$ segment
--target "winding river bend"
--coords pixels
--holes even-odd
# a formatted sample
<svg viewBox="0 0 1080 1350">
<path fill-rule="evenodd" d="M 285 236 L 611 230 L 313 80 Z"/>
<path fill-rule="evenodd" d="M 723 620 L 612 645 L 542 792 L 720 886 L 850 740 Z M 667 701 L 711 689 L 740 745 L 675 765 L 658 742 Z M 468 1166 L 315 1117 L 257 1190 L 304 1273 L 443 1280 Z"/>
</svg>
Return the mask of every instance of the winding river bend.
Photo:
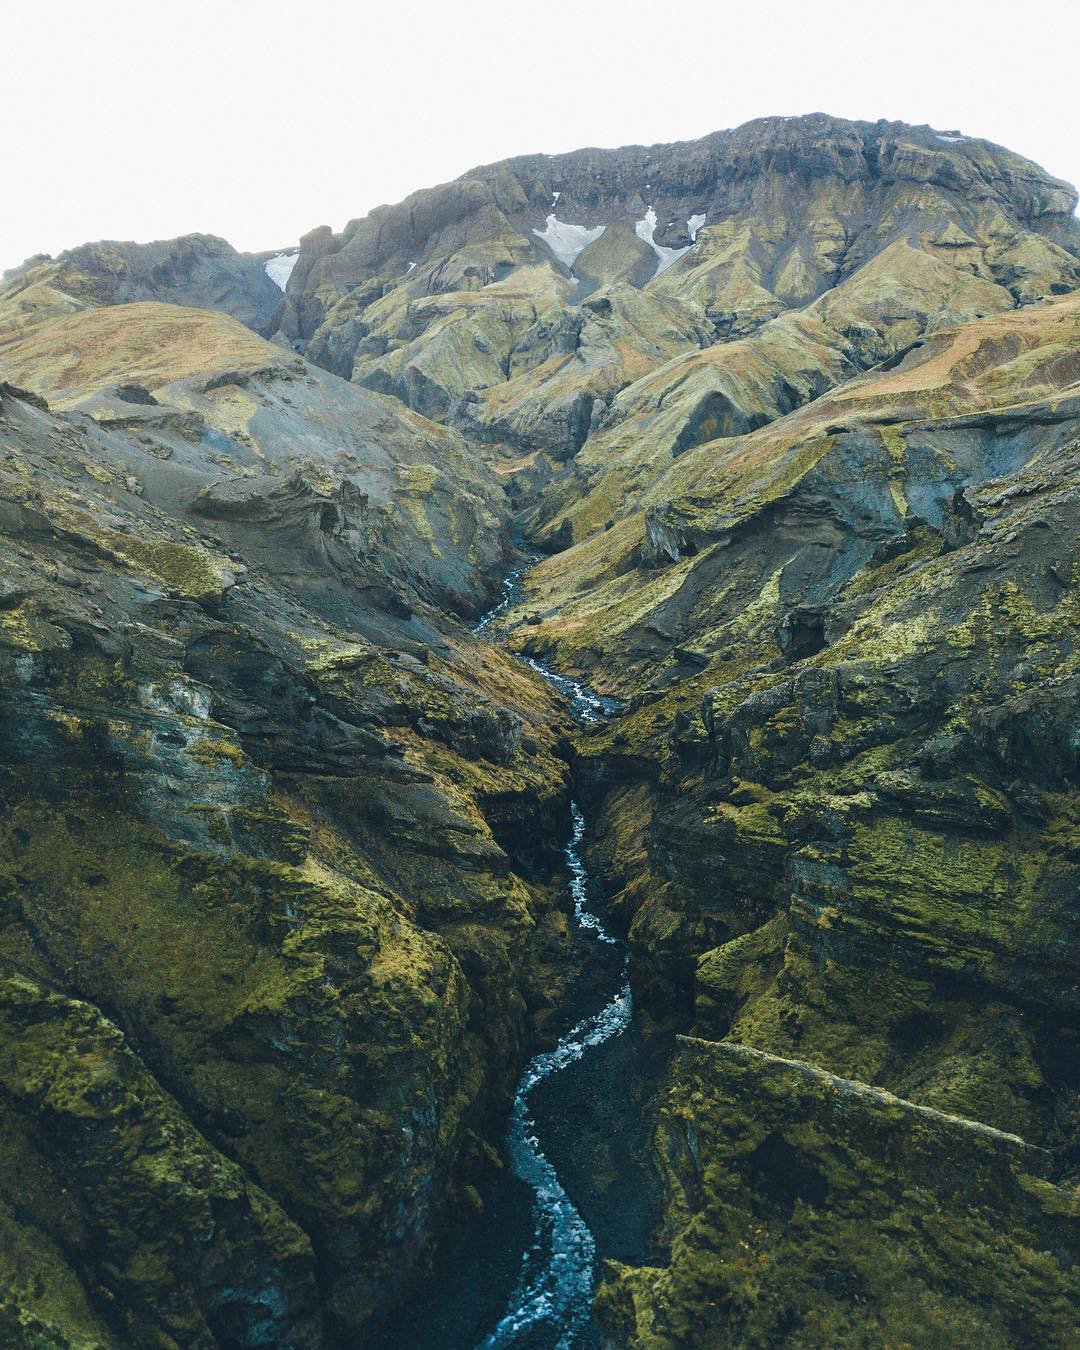
<svg viewBox="0 0 1080 1350">
<path fill-rule="evenodd" d="M 596 1243 L 592 1233 L 569 1198 L 552 1163 L 545 1157 L 530 1106 L 530 1093 L 540 1082 L 581 1059 L 589 1050 L 625 1032 L 631 1023 L 631 997 L 624 956 L 619 990 L 598 1011 L 580 1020 L 551 1051 L 539 1054 L 528 1063 L 516 1090 L 506 1145 L 515 1174 L 534 1190 L 534 1241 L 523 1256 L 521 1271 L 504 1315 L 483 1344 L 483 1350 L 494 1350 L 524 1344 L 551 1343 L 560 1350 L 577 1345 L 588 1324 L 595 1279 Z M 573 836 L 565 851 L 571 873 L 575 918 L 580 928 L 590 930 L 597 942 L 616 943 L 586 906 L 586 872 L 578 850 L 584 835 L 586 821 L 576 803 L 572 805 Z M 532 1334 L 542 1327 L 552 1334 L 541 1341 Z"/>
<path fill-rule="evenodd" d="M 576 926 L 585 938 L 620 949 L 622 958 L 617 987 L 597 1010 L 584 1016 L 560 1040 L 554 1049 L 537 1055 L 527 1064 L 517 1086 L 506 1143 L 513 1172 L 533 1190 L 533 1239 L 523 1256 L 520 1271 L 504 1315 L 483 1342 L 481 1350 L 500 1350 L 515 1346 L 550 1346 L 565 1350 L 580 1344 L 589 1322 L 595 1282 L 596 1238 L 570 1199 L 552 1162 L 545 1155 L 530 1100 L 536 1086 L 582 1059 L 591 1050 L 625 1033 L 630 1025 L 632 1008 L 625 945 L 608 933 L 599 917 L 589 909 L 587 870 L 580 851 L 588 827 L 578 803 L 571 802 L 572 834 L 565 850 Z M 566 697 L 577 720 L 583 724 L 598 722 L 616 712 L 619 705 L 590 691 L 579 682 L 556 673 L 530 657 L 520 658 Z M 478 622 L 473 631 L 484 635 L 520 596 L 523 566 L 504 577 L 501 601 Z"/>
</svg>

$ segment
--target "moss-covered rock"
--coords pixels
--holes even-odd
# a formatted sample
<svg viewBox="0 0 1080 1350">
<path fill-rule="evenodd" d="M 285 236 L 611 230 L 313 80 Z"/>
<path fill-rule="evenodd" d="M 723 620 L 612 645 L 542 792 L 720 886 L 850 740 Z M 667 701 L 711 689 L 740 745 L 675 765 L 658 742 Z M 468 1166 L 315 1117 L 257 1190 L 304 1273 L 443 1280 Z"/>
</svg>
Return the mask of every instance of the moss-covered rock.
<svg viewBox="0 0 1080 1350">
<path fill-rule="evenodd" d="M 659 1095 L 670 1265 L 610 1271 L 599 1300 L 613 1344 L 1066 1344 L 1075 1163 L 1078 768 L 1078 241 L 1071 190 L 998 146 L 930 129 L 818 117 L 763 120 L 699 143 L 506 161 L 303 241 L 273 347 L 228 317 L 185 306 L 222 279 L 221 305 L 266 332 L 260 267 L 207 244 L 93 247 L 21 269 L 0 288 L 0 368 L 77 416 L 0 385 L 0 960 L 13 1000 L 0 1105 L 12 1151 L 0 1165 L 0 1333 L 42 1345 L 354 1342 L 416 1287 L 439 1237 L 482 1207 L 491 1150 L 524 1055 L 549 1033 L 565 976 L 567 921 L 556 882 L 570 772 L 592 808 L 592 861 L 631 940 L 631 976 L 641 1017 L 698 1033 Z M 547 557 L 504 617 L 513 645 L 627 699 L 621 716 L 568 744 L 566 717 L 534 674 L 445 616 L 483 610 L 510 555 L 510 502 Z"/>
<path fill-rule="evenodd" d="M 611 1346 L 817 1345 L 1070 1345 L 1074 1337 L 1077 1282 L 1072 1260 L 1080 1215 L 1076 1195 L 1042 1178 L 1047 1157 L 1020 1139 L 823 1072 L 808 1063 L 769 1056 L 740 1045 L 686 1040 L 673 1068 L 656 1141 L 669 1189 L 668 1219 L 669 1265 L 654 1267 L 609 1266 L 596 1305 Z"/>
<path fill-rule="evenodd" d="M 409 1293 L 449 1224 L 476 1213 L 520 1063 L 545 1030 L 563 983 L 567 925 L 556 873 L 566 810 L 565 715 L 541 679 L 430 607 L 406 581 L 348 559 L 346 494 L 283 478 L 263 494 L 217 494 L 212 528 L 198 492 L 168 510 L 126 486 L 125 457 L 147 456 L 130 441 L 4 392 L 0 489 L 5 586 L 0 611 L 0 964 L 29 1002 L 5 1030 L 5 1138 L 13 1141 L 0 1170 L 0 1221 L 15 1239 L 15 1257 L 0 1269 L 4 1326 L 43 1344 L 313 1344 L 352 1339 Z M 435 470 L 400 474 L 418 502 Z M 217 560 L 226 558 L 243 582 L 221 594 Z"/>
<path fill-rule="evenodd" d="M 7 1174 L 4 1187 L 18 1211 L 48 1177 L 59 1196 L 55 1205 L 33 1211 L 33 1227 L 63 1250 L 72 1270 L 44 1265 L 20 1295 L 36 1317 L 39 1304 L 62 1333 L 91 1341 L 101 1323 L 88 1313 L 84 1288 L 93 1287 L 100 1316 L 121 1343 L 315 1344 L 320 1333 L 313 1256 L 308 1239 L 271 1199 L 201 1136 L 126 1044 L 122 1034 L 93 1006 L 47 990 L 24 975 L 8 974 L 0 991 L 0 1028 L 3 1034 L 0 1074 L 5 1130 L 20 1171 Z"/>
<path fill-rule="evenodd" d="M 619 652 L 617 690 L 632 693 L 625 714 L 577 744 L 579 778 L 588 782 L 604 836 L 628 841 L 614 907 L 629 921 L 632 984 L 644 1012 L 712 1042 L 690 1056 L 692 1087 L 678 1077 L 658 1094 L 670 1122 L 693 1115 L 693 1130 L 667 1125 L 657 1140 L 662 1158 L 682 1150 L 667 1179 L 671 1267 L 612 1273 L 600 1296 L 613 1344 L 794 1343 L 1067 1344 L 1075 1329 L 1067 1309 L 1075 1182 L 1076 928 L 1075 762 L 1077 449 L 1069 394 L 1045 404 L 874 430 L 831 424 L 815 446 L 787 440 L 779 461 L 753 451 L 781 427 L 742 440 L 742 458 L 720 459 L 717 494 L 688 495 L 652 519 L 656 556 L 593 571 L 601 546 L 575 547 L 538 569 L 528 605 L 549 605 L 545 622 L 517 628 L 517 641 L 590 672 Z M 922 1163 L 890 1144 L 891 1196 L 876 1208 L 877 1127 L 845 1125 L 851 1189 L 821 1190 L 839 1148 L 833 1133 L 814 1126 L 816 1097 L 798 1084 L 835 1074 L 863 1110 L 867 1087 L 897 1094 L 906 1120 L 923 1107 L 968 1123 L 926 1137 L 925 1153 L 947 1178 L 965 1156 L 962 1131 L 974 1122 L 1017 1137 L 1055 1182 L 1024 1180 L 1014 1192 L 1009 1150 L 985 1155 L 985 1210 L 971 1218 L 958 1196 L 923 1201 Z M 792 1113 L 779 1145 L 755 1133 L 753 1167 L 729 1162 L 727 1128 L 771 1118 L 755 1072 L 730 1070 L 731 1042 L 804 1067 L 776 1069 Z M 789 1176 L 812 1188 L 763 1223 L 770 1194 Z M 912 393 L 939 380 L 915 361 L 896 364 Z M 950 1216 L 932 1230 L 905 1216 L 908 1206 Z M 982 340 L 961 328 L 947 340 L 956 353 Z M 575 571 L 583 597 L 564 606 L 560 593 Z M 1048 308 L 1024 325 L 1071 323 Z M 1022 1271 L 1018 1296 L 996 1268 Z M 864 1187 L 868 1206 L 845 1206 Z"/>
</svg>

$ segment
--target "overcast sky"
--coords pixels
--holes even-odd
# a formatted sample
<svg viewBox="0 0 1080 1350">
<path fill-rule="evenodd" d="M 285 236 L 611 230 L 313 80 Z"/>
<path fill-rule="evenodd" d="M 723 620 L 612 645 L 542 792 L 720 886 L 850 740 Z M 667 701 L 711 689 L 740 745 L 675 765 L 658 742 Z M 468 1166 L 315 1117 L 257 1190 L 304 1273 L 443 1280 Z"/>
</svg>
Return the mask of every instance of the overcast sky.
<svg viewBox="0 0 1080 1350">
<path fill-rule="evenodd" d="M 340 226 L 374 206 L 512 154 L 688 139 L 759 116 L 823 111 L 846 117 L 900 119 L 989 138 L 1033 158 L 1058 177 L 1080 182 L 1079 102 L 1072 65 L 1080 46 L 1080 1 L 910 0 L 905 4 L 819 0 L 663 0 L 647 6 L 630 0 L 487 0 L 441 3 L 212 0 L 62 1 L 11 6 L 4 17 L 0 109 L 5 145 L 0 233 L 0 268 L 100 237 L 146 240 L 199 231 L 223 235 L 241 249 L 283 248 L 317 224 Z"/>
</svg>

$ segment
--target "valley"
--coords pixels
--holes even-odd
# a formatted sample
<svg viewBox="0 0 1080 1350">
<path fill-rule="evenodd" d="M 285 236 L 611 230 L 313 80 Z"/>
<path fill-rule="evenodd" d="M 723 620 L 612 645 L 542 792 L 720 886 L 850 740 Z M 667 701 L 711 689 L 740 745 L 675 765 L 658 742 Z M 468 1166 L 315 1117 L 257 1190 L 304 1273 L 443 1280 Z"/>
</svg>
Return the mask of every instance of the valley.
<svg viewBox="0 0 1080 1350">
<path fill-rule="evenodd" d="M 261 255 L 201 234 L 151 245 L 104 242 L 28 261 L 0 283 L 0 1117 L 0 1341 L 37 1346 L 596 1346 L 1063 1346 L 1076 1336 L 1080 817 L 1080 235 L 1074 190 L 1015 153 L 957 131 L 814 116 L 763 119 L 689 143 L 509 159 Z"/>
</svg>

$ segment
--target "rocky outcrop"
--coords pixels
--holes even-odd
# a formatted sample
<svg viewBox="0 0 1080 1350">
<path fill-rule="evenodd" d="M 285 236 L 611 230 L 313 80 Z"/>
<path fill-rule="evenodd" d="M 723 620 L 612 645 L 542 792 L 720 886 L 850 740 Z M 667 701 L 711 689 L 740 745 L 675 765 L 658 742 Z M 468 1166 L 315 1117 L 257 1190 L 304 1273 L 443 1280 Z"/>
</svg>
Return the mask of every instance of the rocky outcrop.
<svg viewBox="0 0 1080 1350">
<path fill-rule="evenodd" d="M 47 287 L 78 302 L 95 305 L 150 301 L 224 312 L 267 338 L 274 331 L 282 303 L 282 291 L 266 273 L 265 264 L 272 254 L 241 254 L 225 240 L 212 235 L 196 234 L 147 244 L 113 241 L 90 243 L 61 254 L 54 260 L 35 258 L 4 276 L 4 290 L 9 293 L 39 293 Z"/>
<path fill-rule="evenodd" d="M 1079 278 L 1073 190 L 1008 151 L 974 138 L 896 123 L 860 123 L 818 116 L 764 119 L 690 143 L 520 158 L 481 168 L 351 223 L 337 236 L 318 230 L 304 241 L 282 320 L 281 336 L 313 359 L 442 421 L 464 397 L 483 440 L 512 449 L 563 449 L 566 408 L 578 394 L 611 399 L 659 369 L 673 454 L 714 437 L 740 434 L 818 394 L 839 378 L 889 357 L 936 327 L 1069 291 Z M 545 334 L 609 313 L 611 289 L 650 297 L 603 335 L 616 346 L 599 378 L 593 354 L 574 344 L 579 360 L 544 369 Z M 769 330 L 755 368 L 745 373 L 720 354 L 726 343 Z M 704 364 L 693 359 L 702 346 L 716 354 Z"/>
<path fill-rule="evenodd" d="M 438 1239 L 482 1208 L 505 1109 L 524 1056 L 551 1032 L 568 947 L 558 879 L 570 770 L 594 825 L 591 862 L 627 935 L 641 1025 L 686 1034 L 649 1110 L 666 1214 L 656 1255 L 607 1267 L 597 1303 L 611 1345 L 1070 1344 L 1076 1209 L 1077 884 L 1080 271 L 1074 192 L 1010 152 L 952 131 L 816 117 L 764 120 L 689 144 L 507 160 L 303 241 L 268 344 L 255 264 L 209 242 L 89 247 L 21 269 L 0 291 L 0 977 L 2 1125 L 14 1144 L 0 1176 L 1 1332 L 51 1343 L 353 1344 L 411 1295 Z M 511 501 L 530 541 L 545 553 L 503 618 L 512 645 L 625 700 L 618 717 L 575 734 L 542 681 L 455 621 L 483 611 L 509 558 Z"/>
<path fill-rule="evenodd" d="M 1017 1137 L 919 1106 L 816 1068 L 737 1045 L 685 1040 L 676 1062 L 657 1138 L 672 1198 L 668 1222 L 671 1262 L 667 1267 L 610 1266 L 597 1301 L 610 1346 L 714 1346 L 718 1330 L 737 1343 L 852 1346 L 899 1339 L 914 1345 L 962 1343 L 1067 1345 L 1072 1337 L 1077 1278 L 1063 1257 L 1073 1242 L 1079 1210 L 1075 1194 L 1044 1180 L 1045 1158 Z"/>
<path fill-rule="evenodd" d="M 302 475 L 223 476 L 198 465 L 204 438 L 165 459 L 161 428 L 130 433 L 57 414 L 6 384 L 1 408 L 0 515 L 5 583 L 0 599 L 0 963 L 7 985 L 0 1095 L 8 1149 L 0 1174 L 0 1223 L 19 1257 L 0 1260 L 0 1325 L 48 1344 L 313 1345 L 352 1339 L 408 1292 L 447 1225 L 476 1210 L 520 1062 L 557 1000 L 566 926 L 555 881 L 566 796 L 562 715 L 542 682 L 438 613 L 388 565 L 365 498 L 349 478 L 318 487 Z"/>
<path fill-rule="evenodd" d="M 361 389 L 285 353 L 221 314 L 150 303 L 91 308 L 60 316 L 36 315 L 0 340 L 0 372 L 46 396 L 53 407 L 86 413 L 105 429 L 133 433 L 117 441 L 115 457 L 122 480 L 168 515 L 186 512 L 211 480 L 215 485 L 195 509 L 204 519 L 209 509 L 240 551 L 255 550 L 263 562 L 303 576 L 306 550 L 330 545 L 342 568 L 357 575 L 355 585 L 386 588 L 393 580 L 448 609 L 475 614 L 483 610 L 507 552 L 509 505 L 499 482 L 456 433 L 434 425 L 391 399 Z M 286 481 L 298 474 L 322 500 L 317 507 L 284 500 L 298 491 Z M 318 515 L 304 539 L 298 518 Z"/>
<path fill-rule="evenodd" d="M 659 567 L 679 562 L 684 556 L 692 556 L 697 550 L 697 543 L 670 511 L 671 503 L 660 503 L 646 511 L 644 522 L 645 535 L 640 554 L 642 564 L 647 567 Z"/>
<path fill-rule="evenodd" d="M 126 1044 L 122 1033 L 96 1007 L 53 991 L 17 972 L 0 979 L 0 1020 L 5 1038 L 0 1074 L 9 1167 L 4 1170 L 5 1197 L 30 1233 L 57 1252 L 68 1248 L 73 1267 L 84 1272 L 79 1302 L 87 1303 L 87 1274 L 109 1262 L 114 1306 L 103 1313 L 108 1330 L 90 1314 L 87 1327 L 71 1317 L 56 1273 L 48 1267 L 27 1280 L 6 1315 L 33 1343 L 80 1343 L 88 1330 L 104 1344 L 139 1343 L 166 1336 L 171 1343 L 310 1344 L 318 1338 L 320 1321 L 312 1251 L 306 1235 L 232 1162 L 208 1144 Z M 60 1194 L 53 1207 L 42 1209 L 34 1191 L 51 1184 Z"/>
</svg>

